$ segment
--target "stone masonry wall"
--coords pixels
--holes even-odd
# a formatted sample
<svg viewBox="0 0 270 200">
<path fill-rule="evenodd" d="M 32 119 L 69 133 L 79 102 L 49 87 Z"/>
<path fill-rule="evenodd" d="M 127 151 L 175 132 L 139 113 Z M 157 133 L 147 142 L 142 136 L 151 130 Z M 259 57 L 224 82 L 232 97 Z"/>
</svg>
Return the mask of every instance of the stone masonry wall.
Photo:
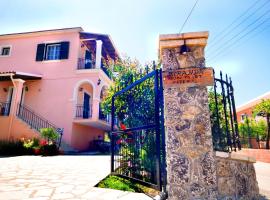
<svg viewBox="0 0 270 200">
<path fill-rule="evenodd" d="M 217 156 L 213 149 L 209 105 L 207 88 L 201 85 L 193 86 L 177 85 L 171 86 L 164 81 L 164 110 L 166 142 L 167 186 L 168 196 L 168 200 L 212 200 L 241 200 L 252 200 L 258 198 L 258 188 L 253 162 L 246 158 L 238 159 L 233 158 L 233 154 L 222 153 L 223 157 Z M 174 34 L 162 35 L 161 34 L 159 48 L 164 71 L 175 71 L 179 69 L 192 67 L 205 68 L 204 48 L 207 43 L 208 32 L 197 32 L 195 33 Z M 191 50 L 184 53 L 179 50 L 185 43 Z"/>
<path fill-rule="evenodd" d="M 167 87 L 164 83 L 165 122 L 166 144 L 166 150 L 168 181 L 167 187 L 169 200 L 202 199 L 217 199 L 216 164 L 212 143 L 210 119 L 209 112 L 207 88 L 199 86 L 195 87 L 186 87 L 182 86 L 174 87 Z M 194 34 L 178 35 L 164 35 L 165 39 L 161 36 L 160 46 L 163 68 L 164 71 L 173 71 L 181 68 L 196 67 L 201 68 L 205 67 L 204 58 L 204 48 L 209 33 L 197 33 L 197 38 L 192 38 Z M 184 54 L 180 54 L 180 46 L 184 44 L 184 40 L 188 44 L 191 51 Z"/>
<path fill-rule="evenodd" d="M 217 162 L 217 173 L 218 191 L 219 195 L 218 199 L 225 200 L 248 200 L 259 199 L 259 191 L 258 184 L 256 180 L 256 175 L 254 166 L 252 161 L 240 159 L 231 158 L 230 156 L 225 157 L 221 157 L 217 156 L 216 158 Z"/>
</svg>

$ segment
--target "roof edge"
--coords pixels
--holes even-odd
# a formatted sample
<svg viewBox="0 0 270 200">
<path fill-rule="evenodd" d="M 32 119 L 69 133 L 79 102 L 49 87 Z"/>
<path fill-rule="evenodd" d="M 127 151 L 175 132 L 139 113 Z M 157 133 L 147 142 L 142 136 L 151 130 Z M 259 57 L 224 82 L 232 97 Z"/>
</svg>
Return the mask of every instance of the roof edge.
<svg viewBox="0 0 270 200">
<path fill-rule="evenodd" d="M 246 106 L 248 106 L 250 104 L 255 103 L 260 100 L 265 99 L 263 98 L 269 95 L 270 97 L 270 91 L 267 92 L 255 98 L 250 100 L 243 104 L 239 106 L 237 106 L 236 110 L 239 111 L 240 111 L 246 108 Z"/>
<path fill-rule="evenodd" d="M 56 33 L 73 32 L 81 32 L 84 30 L 80 27 L 72 27 L 68 28 L 53 29 L 43 30 L 35 31 L 25 32 L 15 33 L 1 34 L 0 36 L 0 40 L 1 38 L 5 38 L 22 37 L 27 35 L 31 36 L 30 35 L 49 34 L 52 33 Z"/>
<path fill-rule="evenodd" d="M 98 33 L 88 32 L 82 31 L 79 33 L 91 34 L 95 35 L 108 37 L 112 44 L 113 48 L 114 48 L 117 55 L 117 57 L 121 59 L 120 54 L 117 48 L 116 47 L 116 46 L 111 36 L 109 35 L 111 34 L 104 34 Z"/>
</svg>

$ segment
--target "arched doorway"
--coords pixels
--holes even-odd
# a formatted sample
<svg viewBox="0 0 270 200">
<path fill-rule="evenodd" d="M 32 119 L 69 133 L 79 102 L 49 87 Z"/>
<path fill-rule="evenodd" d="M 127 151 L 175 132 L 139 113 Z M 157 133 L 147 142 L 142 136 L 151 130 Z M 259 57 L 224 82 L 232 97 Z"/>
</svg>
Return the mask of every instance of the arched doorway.
<svg viewBox="0 0 270 200">
<path fill-rule="evenodd" d="M 76 88 L 75 89 L 75 103 L 76 101 L 75 108 L 75 118 L 77 118 L 88 119 L 92 117 L 92 112 L 93 104 L 92 106 L 93 101 L 94 91 L 93 84 L 89 81 L 82 81 L 78 83 Z"/>
</svg>

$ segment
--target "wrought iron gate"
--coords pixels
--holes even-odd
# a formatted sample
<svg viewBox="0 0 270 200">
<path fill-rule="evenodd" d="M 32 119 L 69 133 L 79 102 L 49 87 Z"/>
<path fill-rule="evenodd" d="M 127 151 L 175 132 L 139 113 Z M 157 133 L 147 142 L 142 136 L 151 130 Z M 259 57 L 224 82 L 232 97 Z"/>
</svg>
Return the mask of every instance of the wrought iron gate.
<svg viewBox="0 0 270 200">
<path fill-rule="evenodd" d="M 209 94 L 210 98 L 211 121 L 212 125 L 212 132 L 214 149 L 218 151 L 236 151 L 237 149 L 241 150 L 241 143 L 240 145 L 238 126 L 236 112 L 234 96 L 234 90 L 231 78 L 228 78 L 227 73 L 224 80 L 222 72 L 220 72 L 220 78 L 215 78 L 214 83 L 214 87 L 212 93 Z"/>
<path fill-rule="evenodd" d="M 124 177 L 136 180 L 151 187 L 161 190 L 164 188 L 166 180 L 165 163 L 165 144 L 163 112 L 163 97 L 162 74 L 161 70 L 155 70 L 118 92 L 112 97 L 112 107 L 111 111 L 112 116 L 111 133 L 111 172 Z"/>
</svg>

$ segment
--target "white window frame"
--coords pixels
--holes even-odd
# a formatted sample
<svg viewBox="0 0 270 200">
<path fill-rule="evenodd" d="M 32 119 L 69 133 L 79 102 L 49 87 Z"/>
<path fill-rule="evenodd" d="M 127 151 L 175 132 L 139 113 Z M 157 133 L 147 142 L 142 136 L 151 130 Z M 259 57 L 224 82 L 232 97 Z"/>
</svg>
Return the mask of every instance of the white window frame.
<svg viewBox="0 0 270 200">
<path fill-rule="evenodd" d="M 45 47 L 46 48 L 45 51 L 45 61 L 51 61 L 60 60 L 61 43 L 47 43 Z M 49 53 L 48 48 L 52 46 L 56 46 L 60 47 L 59 52 L 58 50 L 59 56 L 60 57 L 56 58 L 56 55 L 53 55 L 53 59 L 48 59 L 49 54 L 47 53 Z M 55 54 L 57 51 L 56 52 L 56 48 L 55 48 L 53 53 Z"/>
<path fill-rule="evenodd" d="M 0 57 L 7 57 L 11 56 L 11 54 L 12 46 L 10 45 L 1 45 L 0 48 Z M 2 52 L 3 48 L 9 48 L 9 54 L 7 55 L 2 55 Z"/>
<path fill-rule="evenodd" d="M 246 114 L 241 114 L 241 122 L 244 122 L 246 118 Z"/>
</svg>

